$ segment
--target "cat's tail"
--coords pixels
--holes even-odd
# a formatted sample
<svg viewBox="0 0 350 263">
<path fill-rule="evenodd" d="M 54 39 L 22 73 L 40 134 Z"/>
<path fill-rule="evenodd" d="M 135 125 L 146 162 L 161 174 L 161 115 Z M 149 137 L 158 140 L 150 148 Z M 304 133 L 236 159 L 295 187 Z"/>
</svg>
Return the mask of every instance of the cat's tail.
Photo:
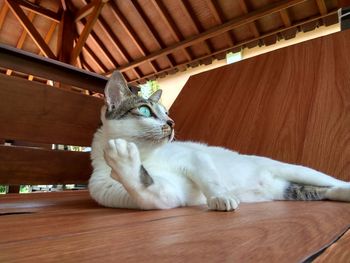
<svg viewBox="0 0 350 263">
<path fill-rule="evenodd" d="M 280 179 L 287 183 L 283 190 L 283 200 L 333 200 L 350 202 L 350 182 L 347 182 L 337 179 L 326 174 L 304 166 L 288 164 L 280 162 L 264 157 L 262 161 L 260 158 L 255 161 L 265 166 L 270 173 L 276 178 Z"/>
<path fill-rule="evenodd" d="M 284 190 L 283 195 L 283 200 L 299 200 L 306 201 L 329 200 L 350 202 L 350 186 L 341 186 L 337 187 L 333 186 L 322 186 L 304 185 L 302 184 L 289 182 Z"/>
</svg>

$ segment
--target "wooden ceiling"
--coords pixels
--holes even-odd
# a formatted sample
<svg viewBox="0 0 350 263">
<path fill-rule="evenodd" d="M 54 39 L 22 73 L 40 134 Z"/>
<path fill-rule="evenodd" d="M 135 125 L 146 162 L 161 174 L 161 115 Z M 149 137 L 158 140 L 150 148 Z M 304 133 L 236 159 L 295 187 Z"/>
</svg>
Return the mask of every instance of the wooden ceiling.
<svg viewBox="0 0 350 263">
<path fill-rule="evenodd" d="M 5 44 L 65 62 L 87 70 L 108 76 L 115 69 L 121 70 L 128 81 L 133 84 L 175 73 L 200 64 L 210 64 L 213 59 L 223 59 L 228 51 L 238 51 L 245 47 L 253 47 L 273 44 L 280 39 L 289 39 L 295 37 L 296 33 L 310 31 L 321 25 L 330 25 L 338 22 L 337 11 L 339 4 L 336 0 L 190 0 L 96 0 L 90 1 L 78 0 L 0 0 L 0 43 Z M 12 70 L 2 69 L 2 73 L 13 74 Z"/>
</svg>

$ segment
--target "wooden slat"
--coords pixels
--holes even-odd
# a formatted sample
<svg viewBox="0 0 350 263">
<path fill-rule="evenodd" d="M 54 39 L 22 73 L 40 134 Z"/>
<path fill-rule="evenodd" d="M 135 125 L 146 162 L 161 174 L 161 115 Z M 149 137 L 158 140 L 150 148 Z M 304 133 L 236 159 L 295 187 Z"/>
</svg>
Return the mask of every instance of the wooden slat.
<svg viewBox="0 0 350 263">
<path fill-rule="evenodd" d="M 47 79 L 65 83 L 65 84 L 75 86 L 97 92 L 102 92 L 107 81 L 106 77 L 80 69 L 58 61 L 36 55 L 25 51 L 16 49 L 2 44 L 0 44 L 0 66 L 6 68 L 33 75 Z"/>
<path fill-rule="evenodd" d="M 86 183 L 91 173 L 92 169 L 90 163 L 89 153 L 85 152 L 76 152 L 55 150 L 48 150 L 22 147 L 0 146 L 0 184 L 6 184 L 20 185 L 26 184 L 30 185 L 45 184 L 59 184 L 82 183 Z"/>
<path fill-rule="evenodd" d="M 5 139 L 20 140 L 32 142 L 47 143 L 53 143 L 69 145 L 80 145 L 89 146 L 92 140 L 92 136 L 100 122 L 100 108 L 104 102 L 100 99 L 80 94 L 66 91 L 26 80 L 1 75 L 0 78 L 0 108 L 0 122 L 7 125 L 0 125 L 0 136 Z"/>
<path fill-rule="evenodd" d="M 57 40 L 57 48 L 58 60 L 65 63 L 70 63 L 73 47 L 74 49 L 74 41 L 78 36 L 75 23 L 73 17 L 73 13 L 68 9 L 64 11 L 61 17 L 61 21 L 59 25 L 58 35 Z"/>
<path fill-rule="evenodd" d="M 197 35 L 191 37 L 185 40 L 170 46 L 164 49 L 150 54 L 145 57 L 135 60 L 127 65 L 123 66 L 118 69 L 121 71 L 125 71 L 140 65 L 146 62 L 151 61 L 160 57 L 171 53 L 179 49 L 185 48 L 200 42 L 207 39 L 214 37 L 230 30 L 252 22 L 260 18 L 273 13 L 278 12 L 282 10 L 298 4 L 303 2 L 306 0 L 282 0 L 264 7 L 258 10 L 255 10 L 247 14 L 229 21 L 221 25 L 212 28 Z M 112 71 L 108 72 L 109 75 Z"/>
<path fill-rule="evenodd" d="M 45 193 L 22 195 L 10 195 L 0 198 L 0 210 L 4 213 L 0 218 L 1 249 L 0 258 L 1 262 L 47 262 L 75 262 L 78 257 L 79 261 L 98 262 L 137 262 L 204 262 L 281 262 L 301 262 L 334 240 L 346 228 L 350 214 L 350 205 L 346 203 L 326 202 L 270 202 L 255 204 L 241 204 L 240 209 L 233 213 L 208 212 L 206 207 L 190 207 L 159 211 L 144 211 L 102 208 L 93 202 L 86 191 L 79 192 Z M 333 257 L 330 262 L 341 262 L 338 257 Z"/>
<path fill-rule="evenodd" d="M 323 253 L 313 261 L 314 263 L 335 262 L 345 262 L 349 261 L 350 257 L 350 252 L 349 248 L 350 244 L 350 230 L 348 230 L 344 235 L 331 246 Z"/>
<path fill-rule="evenodd" d="M 254 36 L 256 37 L 260 36 L 260 33 L 256 24 L 255 21 L 254 21 L 249 24 L 248 25 Z M 239 0 L 239 2 L 240 6 L 244 13 L 244 14 L 248 14 L 249 12 L 247 5 L 245 1 L 246 0 Z"/>
<path fill-rule="evenodd" d="M 6 0 L 10 8 L 21 24 L 35 43 L 45 56 L 55 59 L 56 57 L 37 30 L 27 17 L 23 11 L 18 5 L 18 4 L 13 1 L 9 0 Z"/>
<path fill-rule="evenodd" d="M 60 22 L 60 13 L 57 13 L 51 10 L 45 8 L 35 3 L 29 2 L 31 1 L 17 0 L 8 0 L 15 3 L 23 8 L 42 16 L 43 16 L 58 23 Z"/>
</svg>

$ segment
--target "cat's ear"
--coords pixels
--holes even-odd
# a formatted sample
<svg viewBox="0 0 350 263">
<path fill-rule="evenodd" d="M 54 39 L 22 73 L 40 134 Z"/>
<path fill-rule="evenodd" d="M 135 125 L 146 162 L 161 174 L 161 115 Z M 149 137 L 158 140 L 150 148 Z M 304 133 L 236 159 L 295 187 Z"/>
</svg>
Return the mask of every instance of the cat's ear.
<svg viewBox="0 0 350 263">
<path fill-rule="evenodd" d="M 128 97 L 133 95 L 128 86 L 121 72 L 117 71 L 114 71 L 107 83 L 105 89 L 105 98 L 108 109 L 109 110 L 113 109 L 114 108 L 118 108 L 118 107 L 123 100 Z"/>
<path fill-rule="evenodd" d="M 157 91 L 152 94 L 149 98 L 149 100 L 150 100 L 157 103 L 160 99 L 162 94 L 162 90 L 160 89 L 157 90 Z"/>
</svg>

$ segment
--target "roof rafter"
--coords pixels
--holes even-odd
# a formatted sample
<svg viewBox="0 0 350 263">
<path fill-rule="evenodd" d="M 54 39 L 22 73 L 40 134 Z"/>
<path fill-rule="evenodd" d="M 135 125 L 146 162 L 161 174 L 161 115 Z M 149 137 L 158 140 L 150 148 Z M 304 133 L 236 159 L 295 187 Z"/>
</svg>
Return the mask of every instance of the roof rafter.
<svg viewBox="0 0 350 263">
<path fill-rule="evenodd" d="M 21 49 L 27 36 L 27 32 L 24 28 L 23 30 L 20 37 L 17 42 L 16 48 Z M 36 13 L 30 12 L 28 16 L 29 21 L 32 22 L 34 20 L 35 14 Z M 11 75 L 13 71 L 11 69 L 7 69 L 6 74 L 10 76 Z"/>
<path fill-rule="evenodd" d="M 75 22 L 77 22 L 82 19 L 89 15 L 93 12 L 95 6 L 95 2 L 91 2 L 87 4 L 75 13 Z"/>
<path fill-rule="evenodd" d="M 260 33 L 255 22 L 255 21 L 252 22 L 248 24 L 248 25 L 251 31 L 255 37 L 261 36 L 260 35 Z M 249 12 L 247 5 L 245 1 L 246 0 L 239 0 L 239 3 L 241 8 L 245 14 L 248 14 Z"/>
<path fill-rule="evenodd" d="M 133 60 L 132 59 L 130 55 L 129 55 L 127 51 L 123 46 L 120 40 L 119 39 L 110 28 L 108 24 L 105 19 L 101 16 L 97 22 L 100 26 L 103 31 L 113 45 L 114 47 L 121 56 L 125 63 L 128 63 Z M 139 78 L 143 75 L 138 68 L 134 67 L 133 70 L 134 74 Z"/>
<path fill-rule="evenodd" d="M 42 7 L 38 4 L 31 2 L 27 0 L 10 0 L 10 1 L 15 3 L 23 8 L 42 16 L 43 16 L 58 23 L 60 22 L 60 14 L 46 8 Z"/>
<path fill-rule="evenodd" d="M 93 60 L 94 64 L 98 67 L 102 74 L 108 71 L 107 67 L 106 67 L 95 53 L 88 45 L 84 45 L 83 49 L 85 50 L 87 55 Z"/>
<path fill-rule="evenodd" d="M 165 46 L 160 37 L 154 28 L 152 24 L 149 20 L 147 16 L 144 12 L 140 5 L 137 1 L 133 0 L 130 1 L 132 2 L 130 2 L 133 6 L 136 9 L 137 13 L 141 19 L 142 22 L 146 28 L 153 40 L 155 42 L 159 49 L 161 49 L 165 47 Z M 165 58 L 171 67 L 172 67 L 176 64 L 174 60 L 171 55 L 172 54 L 168 54 Z"/>
<path fill-rule="evenodd" d="M 198 26 L 193 19 L 194 15 L 191 12 L 188 7 L 187 2 L 182 1 L 184 0 L 179 0 L 178 3 L 180 5 L 181 9 L 185 14 L 187 18 L 187 19 L 190 23 L 191 24 L 193 29 L 195 30 L 196 34 L 200 34 L 201 33 L 198 27 Z M 206 38 L 204 41 L 203 39 L 203 44 L 205 48 L 207 53 L 209 54 L 213 51 L 212 50 Z"/>
<path fill-rule="evenodd" d="M 23 11 L 18 4 L 14 1 L 10 0 L 6 0 L 7 3 L 12 12 L 14 13 L 18 20 L 27 32 L 30 37 L 32 38 L 36 45 L 37 45 L 44 55 L 50 58 L 56 59 L 56 57 L 40 34 L 29 20 Z"/>
<path fill-rule="evenodd" d="M 219 8 L 215 2 L 212 1 L 214 0 L 206 0 L 207 5 L 209 8 L 211 12 L 211 13 L 214 17 L 214 18 L 218 24 L 222 24 L 223 22 L 222 17 L 219 13 Z M 229 32 L 228 31 L 225 35 L 226 38 L 230 46 L 234 45 L 234 39 L 231 33 Z"/>
<path fill-rule="evenodd" d="M 57 23 L 54 21 L 52 21 L 49 29 L 47 33 L 46 34 L 45 39 L 44 39 L 47 44 L 49 45 L 50 42 L 53 36 L 53 32 L 54 33 L 57 26 Z M 28 78 L 28 80 L 33 80 L 34 76 L 33 75 L 29 75 Z M 43 53 L 40 50 L 39 55 Z"/>
<path fill-rule="evenodd" d="M 280 11 L 280 15 L 284 24 L 286 27 L 290 27 L 292 25 L 292 21 L 291 20 L 287 9 L 283 10 Z"/>
<path fill-rule="evenodd" d="M 151 61 L 157 58 L 171 53 L 177 50 L 193 45 L 202 41 L 213 37 L 221 34 L 225 32 L 244 25 L 248 24 L 269 14 L 278 12 L 282 10 L 298 4 L 303 2 L 306 0 L 284 0 L 275 2 L 262 8 L 253 11 L 249 13 L 236 18 L 224 23 L 224 24 L 216 26 L 197 35 L 188 38 L 180 42 L 170 46 L 162 50 L 157 51 L 150 54 L 145 57 L 135 60 L 127 65 L 117 68 L 121 71 L 125 71 L 140 65 L 146 62 Z M 107 75 L 111 73 L 110 70 Z"/>
<path fill-rule="evenodd" d="M 327 7 L 325 1 L 323 0 L 316 0 L 317 5 L 321 15 L 324 15 L 328 13 Z"/>
<path fill-rule="evenodd" d="M 95 4 L 93 11 L 89 16 L 86 24 L 78 39 L 78 40 L 73 50 L 72 49 L 71 57 L 70 61 L 72 65 L 76 65 L 75 64 L 80 53 L 91 31 L 99 16 L 102 9 L 105 4 L 105 2 L 100 0 L 94 0 L 94 4 Z"/>
<path fill-rule="evenodd" d="M 280 28 L 265 34 L 263 34 L 258 37 L 254 37 L 250 39 L 238 42 L 233 47 L 221 49 L 216 51 L 211 54 L 202 56 L 195 59 L 193 62 L 199 62 L 203 60 L 222 53 L 225 53 L 235 48 L 248 44 L 248 43 L 257 41 L 277 34 L 286 31 L 302 26 L 312 21 L 316 21 L 332 15 L 337 14 L 337 11 L 333 11 L 325 15 L 321 15 L 317 17 L 314 17 L 311 19 L 297 23 L 289 27 L 285 28 Z M 148 79 L 157 74 L 148 74 L 137 80 L 137 81 L 141 81 L 144 79 Z M 160 75 L 167 72 L 169 70 L 165 69 L 161 71 L 156 75 Z M 183 63 L 178 65 L 178 67 L 185 66 L 187 65 L 187 63 Z M 133 83 L 132 81 L 131 84 Z"/>
<path fill-rule="evenodd" d="M 3 26 L 4 21 L 9 10 L 9 6 L 4 2 L 0 13 L 0 31 L 2 28 L 2 24 Z"/>
<path fill-rule="evenodd" d="M 143 56 L 147 55 L 146 48 L 143 43 L 134 30 L 124 16 L 119 10 L 119 9 L 116 4 L 112 1 L 110 4 L 112 8 L 111 10 L 113 14 L 116 18 L 124 30 L 130 38 L 133 43 L 141 54 Z M 158 67 L 156 66 L 154 62 L 149 63 L 153 71 L 157 72 L 158 71 Z"/>
<path fill-rule="evenodd" d="M 182 34 L 180 32 L 175 23 L 171 18 L 171 16 L 169 13 L 161 0 L 152 0 L 152 2 L 155 8 L 158 12 L 171 34 L 175 41 L 180 42 L 183 38 Z M 187 60 L 191 61 L 192 59 L 192 55 L 191 57 L 190 51 L 185 48 L 183 51 L 184 55 L 185 55 Z"/>
</svg>

